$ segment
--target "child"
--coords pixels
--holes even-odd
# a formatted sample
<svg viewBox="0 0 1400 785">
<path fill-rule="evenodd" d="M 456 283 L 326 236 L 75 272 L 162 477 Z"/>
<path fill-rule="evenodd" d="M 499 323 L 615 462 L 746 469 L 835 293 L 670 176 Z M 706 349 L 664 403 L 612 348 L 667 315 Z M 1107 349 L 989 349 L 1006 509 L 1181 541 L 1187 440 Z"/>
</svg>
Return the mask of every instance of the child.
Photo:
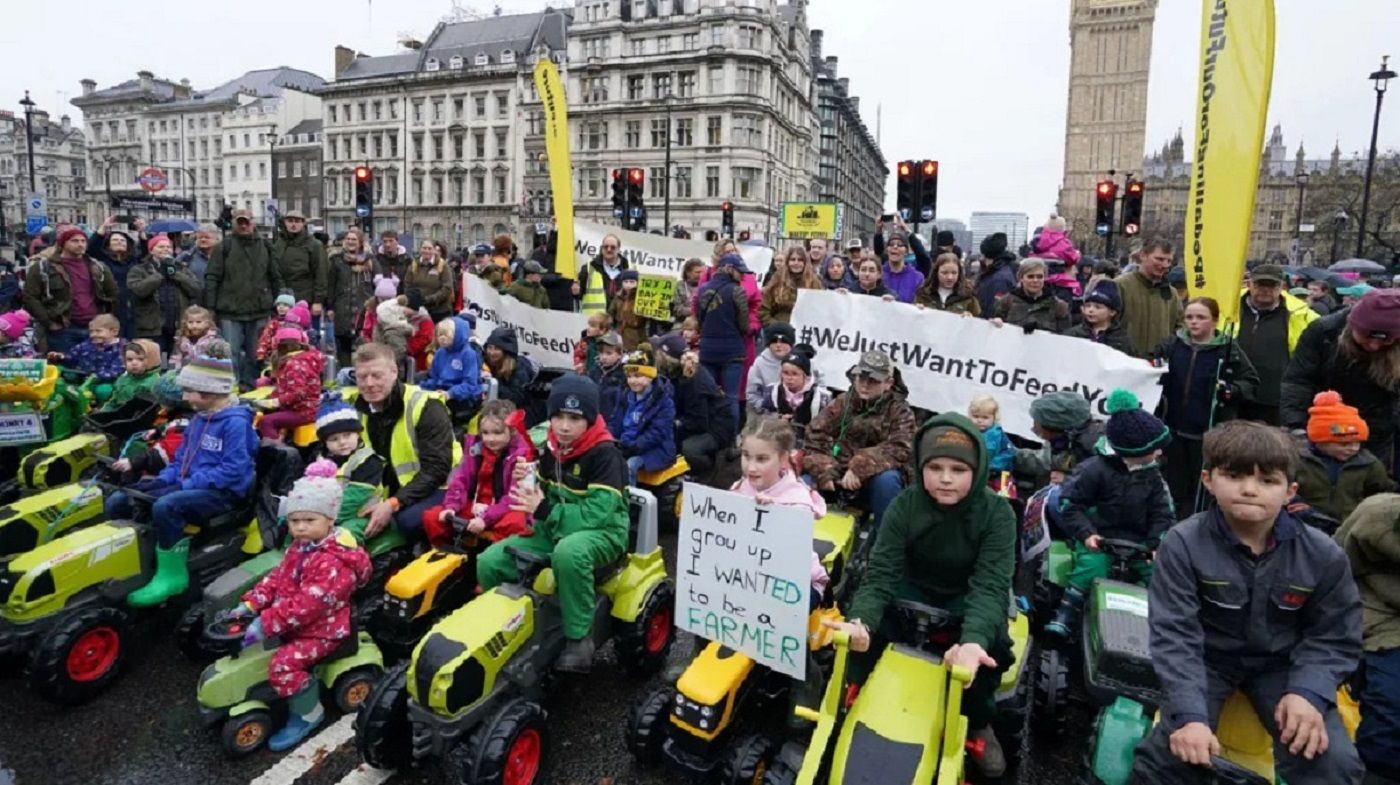
<svg viewBox="0 0 1400 785">
<path fill-rule="evenodd" d="M 548 449 L 541 457 L 536 485 L 518 483 L 511 495 L 511 509 L 533 517 L 534 525 L 531 535 L 516 535 L 494 544 L 479 556 L 478 579 L 484 591 L 517 577 L 514 560 L 505 549 L 512 547 L 540 554 L 552 554 L 566 644 L 554 667 L 560 671 L 585 672 L 591 670 L 595 644 L 592 638 L 595 603 L 594 566 L 612 563 L 626 551 L 630 523 L 626 493 L 626 464 L 600 416 L 598 386 L 585 377 L 568 374 L 553 382 L 547 404 L 549 420 Z"/>
<path fill-rule="evenodd" d="M 36 357 L 35 339 L 31 317 L 27 311 L 20 309 L 0 315 L 0 358 L 11 359 L 29 359 Z"/>
<path fill-rule="evenodd" d="M 796 333 L 794 328 L 786 322 L 772 322 L 763 329 L 762 335 L 766 348 L 758 356 L 750 368 L 746 383 L 745 395 L 747 411 L 752 416 L 761 415 L 764 410 L 765 390 L 780 381 L 780 366 L 790 353 L 796 341 Z"/>
<path fill-rule="evenodd" d="M 214 323 L 212 312 L 200 306 L 191 306 L 183 313 L 181 330 L 169 359 L 170 369 L 177 370 L 194 358 L 208 353 L 208 348 L 214 341 L 219 341 L 220 337 Z"/>
<path fill-rule="evenodd" d="M 524 278 L 517 279 L 506 289 L 505 294 L 513 297 L 522 303 L 543 310 L 549 310 L 549 298 L 541 283 L 545 270 L 541 264 L 533 260 L 524 262 L 523 268 Z"/>
<path fill-rule="evenodd" d="M 378 305 L 397 297 L 398 278 L 390 276 L 376 275 L 374 279 L 374 291 L 373 296 L 367 299 L 361 311 L 361 322 L 359 333 L 364 341 L 375 341 L 374 332 L 378 319 Z"/>
<path fill-rule="evenodd" d="M 445 319 L 438 323 L 436 333 L 437 349 L 427 375 L 420 383 L 422 389 L 447 391 L 447 406 L 456 419 L 469 418 L 480 408 L 483 392 L 481 381 L 481 359 L 476 348 L 470 344 L 472 325 L 466 318 L 458 316 Z"/>
<path fill-rule="evenodd" d="M 1000 473 L 1011 471 L 1015 456 L 1015 449 L 999 424 L 999 404 L 991 395 L 982 395 L 973 398 L 969 403 L 968 416 L 981 432 L 988 451 L 989 459 L 989 467 L 992 473 L 993 490 L 1000 490 Z"/>
<path fill-rule="evenodd" d="M 447 519 L 452 513 L 466 521 L 465 532 L 482 536 L 493 542 L 512 535 L 529 535 L 530 523 L 528 515 L 511 509 L 511 494 L 517 482 L 515 469 L 519 464 L 535 460 L 535 450 L 523 428 L 523 413 L 508 401 L 494 400 L 484 404 L 479 421 L 479 433 L 465 435 L 462 462 L 449 480 L 443 503 L 423 511 L 422 525 L 430 546 L 439 547 L 453 543 L 459 533 Z"/>
<path fill-rule="evenodd" d="M 1098 453 L 1098 443 L 1103 433 L 1103 424 L 1092 419 L 1089 403 L 1082 394 L 1069 391 L 1056 391 L 1041 396 L 1031 403 L 1030 412 L 1034 434 L 1043 440 L 1039 448 L 1024 448 L 1016 450 L 1014 461 L 1014 471 L 1018 479 L 1026 481 L 1031 492 L 1048 484 L 1051 466 L 1055 464 L 1057 455 L 1068 454 L 1068 459 L 1061 464 L 1071 470 L 1080 462 Z"/>
<path fill-rule="evenodd" d="M 1072 266 L 1077 264 L 1081 255 L 1068 237 L 1068 230 L 1067 223 L 1063 217 L 1052 214 L 1044 226 L 1032 250 L 1037 257 L 1061 259 L 1066 265 Z"/>
<path fill-rule="evenodd" d="M 372 342 L 385 344 L 394 350 L 397 362 L 402 365 L 408 356 L 408 342 L 414 331 L 414 327 L 409 323 L 405 313 L 405 304 L 400 302 L 400 298 L 393 298 L 380 302 L 375 309 L 376 318 L 373 328 Z"/>
<path fill-rule="evenodd" d="M 587 376 L 598 385 L 600 393 L 600 411 L 611 433 L 621 433 L 624 394 L 626 390 L 626 379 L 622 361 L 623 354 L 621 337 L 616 332 L 610 332 L 600 336 L 597 340 L 597 367 Z"/>
<path fill-rule="evenodd" d="M 235 375 L 231 348 L 222 341 L 210 345 L 210 355 L 197 357 L 182 368 L 177 378 L 185 400 L 195 413 L 171 462 L 157 477 L 141 480 L 133 488 L 157 498 L 149 512 L 156 534 L 156 573 L 149 582 L 129 595 L 126 602 L 133 607 L 152 607 L 184 592 L 189 584 L 188 562 L 190 539 L 184 529 L 238 506 L 248 495 L 254 483 L 257 439 L 252 426 L 252 411 L 234 398 Z M 106 502 L 109 519 L 132 518 L 133 509 L 130 497 L 118 490 Z"/>
<path fill-rule="evenodd" d="M 623 340 L 623 349 L 628 352 L 634 351 L 647 340 L 647 319 L 635 313 L 635 301 L 637 288 L 639 284 L 639 273 L 635 270 L 623 270 L 617 275 L 621 287 L 609 306 L 609 314 Z"/>
<path fill-rule="evenodd" d="M 288 326 L 282 328 L 277 335 L 277 357 L 275 390 L 272 397 L 264 400 L 261 406 L 274 411 L 264 411 L 258 423 L 257 428 L 260 438 L 281 441 L 284 433 L 299 426 L 315 422 L 322 386 L 325 356 L 318 351 L 308 347 L 306 337 L 300 328 Z"/>
<path fill-rule="evenodd" d="M 1375 494 L 1391 492 L 1396 486 L 1389 480 L 1385 465 L 1361 445 L 1370 437 L 1369 427 L 1356 408 L 1344 404 L 1340 394 L 1329 390 L 1317 394 L 1309 411 L 1307 427 L 1308 448 L 1302 452 L 1298 478 L 1298 494 L 1310 506 L 1339 523 L 1345 520 L 1365 498 Z"/>
<path fill-rule="evenodd" d="M 413 360 L 415 372 L 427 369 L 430 363 L 430 355 L 436 345 L 436 324 L 430 315 L 425 305 L 425 299 L 421 290 L 414 288 L 398 299 L 403 305 L 405 318 L 412 331 L 406 343 L 407 356 Z"/>
<path fill-rule="evenodd" d="M 111 411 L 119 408 L 139 396 L 154 397 L 154 389 L 160 378 L 159 367 L 159 348 L 155 342 L 148 339 L 138 339 L 126 345 L 123 351 L 124 372 L 118 377 L 113 386 L 111 396 L 103 406 L 101 411 Z"/>
<path fill-rule="evenodd" d="M 1129 540 L 1153 549 L 1176 517 L 1157 461 L 1163 447 L 1170 441 L 1171 433 L 1160 420 L 1140 408 L 1137 398 L 1127 390 L 1115 389 L 1108 395 L 1106 437 L 1115 454 L 1085 459 L 1061 493 L 1059 523 L 1073 541 L 1074 565 L 1061 603 L 1045 632 L 1067 639 L 1094 581 L 1108 576 L 1112 561 L 1100 551 L 1103 538 Z M 1150 565 L 1142 560 L 1133 564 L 1143 582 L 1150 576 Z"/>
<path fill-rule="evenodd" d="M 886 301 L 891 301 L 895 299 L 894 295 L 884 284 L 882 280 L 882 271 L 879 261 L 872 256 L 861 259 L 856 265 L 856 288 L 850 291 L 855 293 L 879 297 Z"/>
<path fill-rule="evenodd" d="M 344 488 L 341 508 L 336 520 L 337 525 L 353 534 L 358 542 L 363 546 L 368 518 L 359 513 L 372 501 L 377 501 L 382 497 L 384 473 L 387 462 L 367 446 L 362 446 L 362 427 L 358 413 L 341 399 L 335 398 L 328 401 L 318 409 L 316 423 L 318 440 L 322 443 L 324 459 L 331 461 L 336 467 L 335 475 Z"/>
<path fill-rule="evenodd" d="M 811 347 L 805 344 L 794 348 L 781 363 L 778 382 L 768 386 L 763 395 L 762 414 L 774 414 L 793 428 L 795 444 L 799 449 L 803 446 L 805 433 L 811 422 L 831 402 L 831 394 L 828 389 L 818 384 L 811 367 Z"/>
<path fill-rule="evenodd" d="M 1083 320 L 1065 332 L 1065 336 L 1081 338 L 1102 344 L 1132 356 L 1137 355 L 1125 328 L 1117 319 L 1122 310 L 1122 302 L 1117 284 L 1111 279 L 1104 279 L 1095 284 L 1084 297 L 1080 307 Z"/>
<path fill-rule="evenodd" d="M 275 298 L 274 313 L 268 320 L 260 335 L 256 348 L 256 359 L 260 362 L 266 362 L 276 349 L 276 334 L 283 326 L 293 308 L 298 304 L 293 295 L 284 293 Z"/>
<path fill-rule="evenodd" d="M 143 440 L 146 444 L 146 449 L 129 456 L 120 457 L 112 464 L 112 470 L 120 475 L 120 485 L 132 485 L 144 477 L 157 475 L 169 464 L 179 448 L 192 411 L 183 398 L 183 393 L 178 383 L 178 372 L 172 371 L 159 376 L 152 389 L 152 395 L 162 407 L 164 414 L 164 422 L 144 435 Z"/>
<path fill-rule="evenodd" d="M 369 556 L 348 533 L 334 526 L 342 504 L 342 488 L 335 478 L 335 465 L 328 461 L 318 461 L 308 467 L 306 476 L 296 482 L 285 502 L 286 521 L 292 541 L 278 565 L 242 597 L 243 602 L 231 612 L 235 616 L 254 619 L 246 629 L 243 642 L 246 647 L 273 636 L 281 640 L 268 665 L 269 682 L 278 698 L 289 701 L 287 723 L 269 738 L 268 747 L 274 751 L 283 751 L 300 743 L 324 718 L 318 679 L 312 668 L 352 635 L 351 599 L 356 589 L 368 582 L 372 568 Z"/>
<path fill-rule="evenodd" d="M 1242 690 L 1271 736 L 1277 776 L 1292 785 L 1357 784 L 1363 775 L 1358 755 L 1333 704 L 1338 685 L 1354 671 L 1361 652 L 1361 603 L 1346 555 L 1325 533 L 1299 523 L 1283 509 L 1293 493 L 1298 453 L 1287 435 L 1262 423 L 1231 420 L 1204 434 L 1202 483 L 1214 498 L 1215 506 L 1168 529 L 1156 553 L 1149 599 L 1150 648 L 1163 699 L 1159 722 L 1137 748 L 1132 774 L 1134 781 L 1168 785 L 1203 781 L 1201 769 L 1219 749 L 1215 728 L 1223 703 L 1235 690 Z"/>
<path fill-rule="evenodd" d="M 100 402 L 105 401 L 111 394 L 112 385 L 124 370 L 123 352 L 126 342 L 119 336 L 120 324 L 117 318 L 110 314 L 98 314 L 89 324 L 89 340 L 76 345 L 65 354 L 51 352 L 48 359 L 60 362 L 68 368 L 87 375 L 82 388 Z"/>
<path fill-rule="evenodd" d="M 686 348 L 690 351 L 698 352 L 700 343 L 700 324 L 698 318 L 694 316 L 689 316 L 682 322 L 680 334 L 686 344 Z"/>
<path fill-rule="evenodd" d="M 809 508 L 815 520 L 825 517 L 826 504 L 823 498 L 799 479 L 793 469 L 790 458 L 796 446 L 794 430 L 785 421 L 770 417 L 754 417 L 746 426 L 741 436 L 740 449 L 742 476 L 731 488 L 734 492 L 753 498 L 761 505 L 779 505 Z M 818 607 L 829 583 L 829 576 L 814 550 L 811 556 L 810 608 Z"/>
<path fill-rule="evenodd" d="M 597 356 L 598 350 L 598 339 L 612 330 L 612 318 L 605 313 L 600 311 L 588 315 L 587 326 L 574 348 L 573 357 L 574 369 L 576 373 L 591 377 L 598 364 Z"/>
<path fill-rule="evenodd" d="M 627 460 L 629 484 L 637 485 L 637 475 L 640 470 L 655 471 L 667 468 L 676 461 L 675 428 L 676 415 L 674 401 L 668 382 L 657 379 L 657 369 L 647 352 L 635 351 L 628 356 L 624 370 L 628 391 L 624 394 L 623 415 L 621 429 L 615 436 L 623 455 Z"/>
</svg>

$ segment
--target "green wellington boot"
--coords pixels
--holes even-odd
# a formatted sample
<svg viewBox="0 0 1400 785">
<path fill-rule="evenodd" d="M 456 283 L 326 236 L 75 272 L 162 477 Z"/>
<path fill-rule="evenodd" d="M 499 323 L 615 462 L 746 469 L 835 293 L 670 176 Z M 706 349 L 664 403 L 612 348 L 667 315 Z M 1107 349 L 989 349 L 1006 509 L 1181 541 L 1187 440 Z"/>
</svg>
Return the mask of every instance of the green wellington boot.
<svg viewBox="0 0 1400 785">
<path fill-rule="evenodd" d="M 127 601 L 130 606 L 140 608 L 156 606 L 184 592 L 188 588 L 189 578 L 187 566 L 190 540 L 187 536 L 168 549 L 157 547 L 156 554 L 157 567 L 156 572 L 149 583 L 129 595 Z"/>
</svg>

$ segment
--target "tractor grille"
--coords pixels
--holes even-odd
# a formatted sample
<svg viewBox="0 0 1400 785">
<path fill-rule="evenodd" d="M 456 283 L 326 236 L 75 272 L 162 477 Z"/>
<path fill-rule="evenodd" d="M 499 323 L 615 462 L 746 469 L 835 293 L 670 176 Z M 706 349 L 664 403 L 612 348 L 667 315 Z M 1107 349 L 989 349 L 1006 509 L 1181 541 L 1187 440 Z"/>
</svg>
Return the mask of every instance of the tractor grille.
<svg viewBox="0 0 1400 785">
<path fill-rule="evenodd" d="M 498 658 L 507 645 L 507 641 L 504 632 L 497 632 L 485 645 L 486 651 L 492 659 Z"/>
</svg>

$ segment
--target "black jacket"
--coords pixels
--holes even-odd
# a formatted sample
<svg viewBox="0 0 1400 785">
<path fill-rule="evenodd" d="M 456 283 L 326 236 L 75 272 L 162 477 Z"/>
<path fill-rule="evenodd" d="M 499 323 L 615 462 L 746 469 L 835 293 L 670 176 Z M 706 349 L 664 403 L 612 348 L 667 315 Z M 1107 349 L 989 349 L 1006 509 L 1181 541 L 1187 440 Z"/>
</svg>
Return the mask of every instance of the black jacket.
<svg viewBox="0 0 1400 785">
<path fill-rule="evenodd" d="M 697 367 L 693 376 L 686 378 L 682 375 L 672 378 L 678 420 L 676 438 L 677 446 L 687 438 L 708 433 L 722 446 L 732 443 L 736 434 L 732 411 L 724 394 L 710 373 L 703 367 Z"/>
<path fill-rule="evenodd" d="M 1168 372 L 1162 379 L 1163 393 L 1160 406 L 1163 420 L 1177 436 L 1199 437 L 1216 424 L 1235 418 L 1239 404 L 1245 399 L 1252 399 L 1259 380 L 1249 359 L 1232 338 L 1217 333 L 1211 343 L 1194 344 L 1182 329 L 1177 335 L 1157 348 L 1152 354 L 1153 359 L 1166 365 Z M 1228 399 L 1221 399 L 1218 385 L 1226 385 L 1230 391 Z"/>
<path fill-rule="evenodd" d="M 141 338 L 160 338 L 166 331 L 166 314 L 162 307 L 162 300 L 169 297 L 169 305 L 174 308 L 173 327 L 178 334 L 184 311 L 189 305 L 199 302 L 201 294 L 201 284 L 185 264 L 172 257 L 163 265 L 149 255 L 144 261 L 132 268 L 127 277 L 131 311 L 134 318 L 135 336 Z"/>
<path fill-rule="evenodd" d="M 1082 322 L 1070 328 L 1064 335 L 1071 337 L 1080 338 L 1102 344 L 1134 357 L 1135 351 L 1125 329 L 1119 320 L 1115 320 L 1108 329 L 1096 335 L 1092 331 L 1088 324 Z"/>
<path fill-rule="evenodd" d="M 215 311 L 217 318 L 242 321 L 268 318 L 272 312 L 275 299 L 283 290 L 284 284 L 270 243 L 257 235 L 235 235 L 227 237 L 216 247 L 206 270 L 205 289 L 205 304 Z"/>
<path fill-rule="evenodd" d="M 1131 470 L 1119 456 L 1092 456 L 1077 466 L 1061 493 L 1060 524 L 1075 540 L 1082 541 L 1095 533 L 1105 538 L 1129 540 L 1152 547 L 1175 521 L 1171 498 L 1161 473 L 1156 466 Z"/>
<path fill-rule="evenodd" d="M 327 254 L 324 246 L 304 230 L 296 234 L 280 232 L 273 245 L 275 260 L 284 284 L 298 300 L 304 300 L 310 305 L 325 305 L 327 292 Z"/>
</svg>

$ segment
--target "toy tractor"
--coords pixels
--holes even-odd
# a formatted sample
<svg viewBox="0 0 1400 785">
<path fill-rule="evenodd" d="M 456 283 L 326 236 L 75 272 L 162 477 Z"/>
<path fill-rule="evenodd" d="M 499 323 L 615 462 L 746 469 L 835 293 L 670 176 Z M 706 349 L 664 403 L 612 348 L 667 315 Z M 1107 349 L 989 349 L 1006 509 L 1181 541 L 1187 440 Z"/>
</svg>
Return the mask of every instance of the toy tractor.
<svg viewBox="0 0 1400 785">
<path fill-rule="evenodd" d="M 126 663 L 131 612 L 124 603 L 128 593 L 148 583 L 154 573 L 155 531 L 150 524 L 125 521 L 99 524 L 64 535 L 0 566 L 0 653 L 28 654 L 28 684 L 45 699 L 62 704 L 76 704 L 91 699 L 108 687 Z M 191 592 L 195 591 L 247 556 L 262 551 L 262 542 L 272 540 L 263 530 L 276 521 L 275 493 L 285 493 L 301 464 L 293 451 L 280 445 L 265 445 L 258 451 L 256 499 L 199 524 L 193 532 L 189 558 Z"/>
<path fill-rule="evenodd" d="M 565 646 L 562 618 L 548 557 L 508 547 L 518 566 L 519 580 L 484 592 L 437 623 L 415 649 L 410 661 L 387 672 L 361 708 L 356 721 L 356 746 L 365 762 L 378 768 L 401 768 L 434 760 L 444 762 L 453 779 L 463 783 L 541 784 L 548 739 L 542 704 L 555 662 Z M 673 617 L 674 584 L 667 576 L 657 538 L 657 502 L 649 492 L 628 489 L 632 504 L 640 509 L 631 551 L 616 561 L 596 568 L 597 593 L 593 630 L 595 642 L 614 640 L 619 663 L 631 674 L 655 673 L 662 666 L 674 638 Z"/>
<path fill-rule="evenodd" d="M 0 475 L 11 478 L 0 483 L 0 502 L 14 501 L 27 489 L 22 482 L 26 460 L 35 450 L 67 439 L 77 432 L 88 409 L 87 399 L 77 387 L 64 379 L 58 367 L 39 360 L 0 360 L 0 413 L 7 419 L 0 444 Z M 27 473 L 42 484 L 36 487 L 52 487 L 75 480 L 83 469 L 91 465 L 90 453 L 79 451 L 73 454 L 65 469 L 56 468 L 52 482 L 46 477 L 47 471 L 35 472 L 35 462 L 29 462 Z M 66 478 L 60 477 L 66 469 Z"/>
<path fill-rule="evenodd" d="M 224 751 L 232 758 L 255 752 L 286 719 L 286 702 L 278 698 L 268 681 L 268 665 L 279 644 L 271 639 L 243 649 L 240 640 L 248 623 L 247 619 L 228 618 L 212 622 L 203 632 L 207 650 L 226 650 L 230 653 L 206 667 L 199 679 L 197 694 L 200 715 L 206 727 L 221 726 L 220 737 Z M 351 636 L 315 666 L 315 675 L 326 689 L 322 694 L 329 707 L 347 715 L 358 710 L 383 672 L 383 657 L 368 634 L 355 630 L 352 624 Z"/>
<path fill-rule="evenodd" d="M 653 472 L 642 470 L 637 473 L 637 486 L 653 494 L 658 502 L 659 525 L 668 531 L 677 529 L 682 512 L 683 496 L 683 486 L 690 471 L 690 467 L 684 456 L 678 456 L 671 465 L 661 470 Z"/>
</svg>

